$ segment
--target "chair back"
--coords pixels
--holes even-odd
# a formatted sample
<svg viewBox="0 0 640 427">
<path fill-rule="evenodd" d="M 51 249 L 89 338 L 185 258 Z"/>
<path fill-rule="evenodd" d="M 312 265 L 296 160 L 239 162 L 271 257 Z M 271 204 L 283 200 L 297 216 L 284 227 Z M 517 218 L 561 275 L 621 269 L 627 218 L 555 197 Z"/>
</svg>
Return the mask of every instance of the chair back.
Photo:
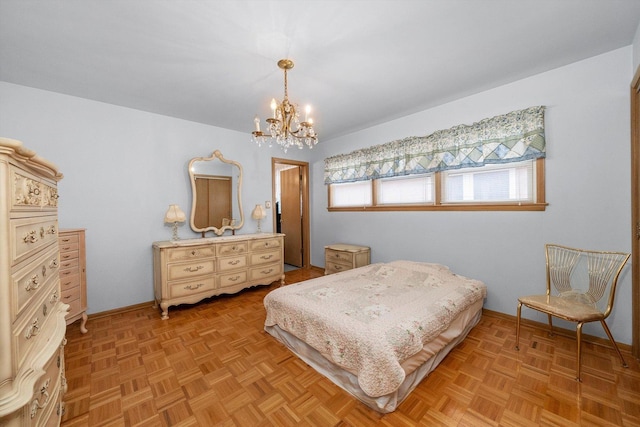
<svg viewBox="0 0 640 427">
<path fill-rule="evenodd" d="M 613 305 L 618 278 L 622 269 L 630 257 L 629 253 L 596 251 L 579 249 L 552 244 L 545 245 L 547 278 L 547 295 L 558 296 L 577 303 L 589 305 L 595 307 L 603 313 L 605 318 L 609 315 Z"/>
</svg>

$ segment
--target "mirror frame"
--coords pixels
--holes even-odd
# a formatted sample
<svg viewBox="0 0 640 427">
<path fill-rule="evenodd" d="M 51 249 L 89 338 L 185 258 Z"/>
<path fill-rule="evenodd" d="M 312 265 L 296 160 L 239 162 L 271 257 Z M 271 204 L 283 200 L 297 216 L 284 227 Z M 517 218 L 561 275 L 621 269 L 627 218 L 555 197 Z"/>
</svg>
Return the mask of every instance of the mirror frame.
<svg viewBox="0 0 640 427">
<path fill-rule="evenodd" d="M 231 160 L 225 159 L 219 150 L 215 150 L 210 157 L 200 157 L 192 158 L 188 165 L 188 171 L 190 178 L 192 193 L 192 202 L 190 218 L 190 225 L 193 231 L 202 233 L 203 238 L 206 232 L 211 231 L 217 236 L 221 236 L 225 231 L 230 230 L 234 233 L 244 225 L 244 214 L 242 206 L 242 199 L 241 195 L 242 187 L 243 169 L 241 163 Z M 195 178 L 196 173 L 193 170 L 193 164 L 198 161 L 214 161 L 219 160 L 226 164 L 235 165 L 239 171 L 237 186 L 237 200 L 240 216 L 240 220 L 238 224 L 230 226 L 223 226 L 219 228 L 212 226 L 204 228 L 199 228 L 195 226 L 196 189 Z"/>
</svg>

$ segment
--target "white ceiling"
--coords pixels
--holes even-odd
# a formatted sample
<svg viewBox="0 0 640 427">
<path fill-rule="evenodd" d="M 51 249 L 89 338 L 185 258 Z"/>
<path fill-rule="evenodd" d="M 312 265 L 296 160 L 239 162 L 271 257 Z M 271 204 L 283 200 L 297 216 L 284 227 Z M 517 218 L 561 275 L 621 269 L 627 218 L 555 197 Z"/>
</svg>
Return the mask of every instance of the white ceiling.
<svg viewBox="0 0 640 427">
<path fill-rule="evenodd" d="M 289 99 L 301 105 L 311 104 L 320 140 L 328 139 L 631 44 L 640 18 L 640 0 L 367 0 L 247 1 L 227 0 L 0 0 L 0 80 L 246 132 L 253 130 L 253 117 L 269 115 L 269 101 L 283 96 L 283 74 L 276 64 L 281 58 L 292 58 L 296 67 L 289 72 Z"/>
</svg>

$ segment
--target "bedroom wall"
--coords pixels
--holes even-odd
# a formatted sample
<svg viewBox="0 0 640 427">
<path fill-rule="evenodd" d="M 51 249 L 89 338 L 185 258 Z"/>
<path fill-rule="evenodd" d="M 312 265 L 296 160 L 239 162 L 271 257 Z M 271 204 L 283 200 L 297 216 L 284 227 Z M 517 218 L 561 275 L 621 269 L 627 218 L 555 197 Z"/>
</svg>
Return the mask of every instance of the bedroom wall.
<svg viewBox="0 0 640 427">
<path fill-rule="evenodd" d="M 489 289 L 485 308 L 515 315 L 517 296 L 543 292 L 545 284 L 544 243 L 551 242 L 575 247 L 630 252 L 630 172 L 629 87 L 632 77 L 632 47 L 630 46 L 506 85 L 352 134 L 319 144 L 312 163 L 312 264 L 324 266 L 323 245 L 339 242 L 367 245 L 372 248 L 372 262 L 406 259 L 447 264 L 454 272 L 485 281 Z M 544 212 L 327 212 L 327 189 L 323 184 L 323 158 L 413 135 L 424 135 L 459 124 L 469 124 L 479 120 L 534 105 L 546 105 L 545 121 L 547 142 L 546 183 L 548 209 Z M 617 341 L 631 343 L 631 268 L 628 264 L 621 276 L 615 310 L 608 319 Z M 600 325 L 587 325 L 585 333 L 605 336 Z M 524 317 L 546 322 L 546 318 L 524 309 Z M 564 327 L 575 328 L 565 322 Z"/>
<path fill-rule="evenodd" d="M 0 82 L 0 136 L 21 140 L 25 146 L 57 165 L 64 176 L 59 185 L 59 227 L 64 228 L 86 228 L 88 312 L 95 313 L 153 300 L 151 242 L 171 239 L 171 227 L 164 226 L 163 219 L 169 204 L 177 203 L 189 216 L 191 204 L 191 192 L 186 165 L 192 157 L 209 156 L 216 149 L 222 150 L 224 157 L 242 162 L 244 173 L 242 200 L 246 218 L 242 233 L 256 232 L 257 223 L 249 217 L 252 207 L 271 198 L 271 168 L 271 156 L 284 157 L 278 148 L 258 148 L 249 142 L 252 118 L 247 118 L 247 134 L 56 93 Z M 182 238 L 199 237 L 185 224 L 178 229 Z M 272 210 L 267 210 L 267 218 L 262 222 L 264 231 L 272 231 Z"/>
</svg>

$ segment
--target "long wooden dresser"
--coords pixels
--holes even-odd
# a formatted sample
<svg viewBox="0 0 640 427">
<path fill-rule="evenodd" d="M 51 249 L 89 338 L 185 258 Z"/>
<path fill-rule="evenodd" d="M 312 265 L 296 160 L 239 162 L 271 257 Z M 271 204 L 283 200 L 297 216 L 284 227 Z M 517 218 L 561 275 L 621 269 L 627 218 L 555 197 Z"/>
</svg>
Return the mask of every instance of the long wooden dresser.
<svg viewBox="0 0 640 427">
<path fill-rule="evenodd" d="M 154 278 L 154 288 L 155 300 L 162 310 L 162 319 L 168 319 L 168 306 L 188 303 L 192 304 L 215 295 L 236 293 L 248 287 L 259 285 L 268 285 L 278 280 L 284 285 L 284 234 L 257 233 L 253 234 L 196 239 L 153 242 Z"/>
<path fill-rule="evenodd" d="M 57 183 L 62 177 L 56 166 L 27 149 L 18 141 L 0 137 L 0 252 L 0 426 L 22 426 L 59 425 L 64 408 L 62 397 L 67 388 L 64 373 L 64 351 L 67 305 L 62 302 L 59 278 L 59 259 L 57 210 L 58 200 Z"/>
</svg>

